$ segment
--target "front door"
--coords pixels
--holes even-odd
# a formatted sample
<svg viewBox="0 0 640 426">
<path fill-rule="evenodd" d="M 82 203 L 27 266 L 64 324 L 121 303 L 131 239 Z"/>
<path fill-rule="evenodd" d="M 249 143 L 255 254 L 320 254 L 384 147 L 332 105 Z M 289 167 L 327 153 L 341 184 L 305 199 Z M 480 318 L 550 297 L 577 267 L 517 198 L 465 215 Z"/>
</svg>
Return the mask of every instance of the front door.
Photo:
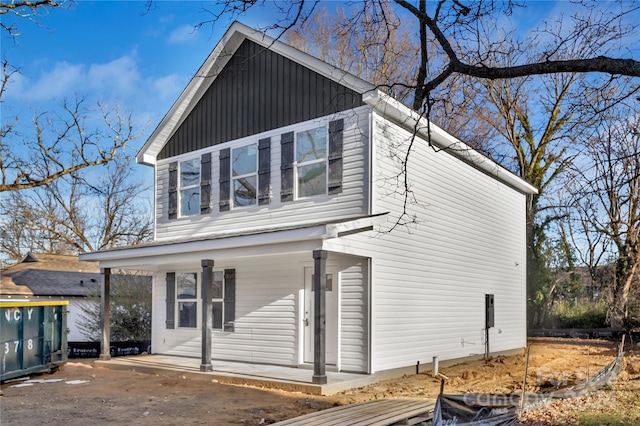
<svg viewBox="0 0 640 426">
<path fill-rule="evenodd" d="M 325 330 L 326 342 L 325 363 L 331 365 L 336 365 L 338 357 L 338 274 L 337 269 L 327 267 Z M 314 363 L 314 314 L 313 267 L 307 267 L 305 271 L 304 339 L 304 363 Z"/>
</svg>

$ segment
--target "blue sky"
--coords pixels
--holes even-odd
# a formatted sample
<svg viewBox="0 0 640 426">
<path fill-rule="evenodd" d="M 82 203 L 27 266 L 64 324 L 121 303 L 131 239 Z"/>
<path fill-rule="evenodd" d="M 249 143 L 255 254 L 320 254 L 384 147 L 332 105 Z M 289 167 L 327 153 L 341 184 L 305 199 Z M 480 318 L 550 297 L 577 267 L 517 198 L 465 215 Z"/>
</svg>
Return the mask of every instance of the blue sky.
<svg viewBox="0 0 640 426">
<path fill-rule="evenodd" d="M 208 18 L 199 2 L 156 2 L 148 13 L 143 1 L 126 2 L 106 1 L 80 1 L 69 8 L 57 9 L 34 18 L 37 24 L 24 19 L 16 20 L 20 35 L 12 39 L 2 32 L 2 55 L 21 72 L 14 76 L 3 99 L 4 114 L 23 113 L 25 109 L 46 110 L 53 103 L 85 95 L 91 103 L 98 100 L 111 106 L 119 105 L 123 111 L 131 111 L 139 125 L 149 124 L 145 136 L 152 131 L 227 28 L 228 21 L 223 20 L 218 24 L 195 31 L 193 25 Z"/>
<path fill-rule="evenodd" d="M 118 105 L 123 112 L 131 112 L 139 127 L 148 126 L 133 148 L 140 147 L 159 122 L 231 23 L 228 19 L 222 19 L 214 25 L 206 25 L 195 31 L 193 25 L 211 18 L 202 8 L 211 6 L 211 2 L 187 1 L 155 1 L 151 10 L 146 10 L 146 1 L 79 1 L 67 8 L 61 8 L 36 16 L 33 22 L 23 18 L 16 20 L 20 35 L 12 39 L 3 30 L 1 50 L 3 57 L 21 71 L 11 81 L 3 98 L 2 113 L 5 117 L 19 115 L 23 124 L 28 123 L 34 111 L 42 112 L 65 100 L 73 100 L 76 96 L 87 96 L 88 103 L 94 105 L 97 99 L 111 107 Z M 528 9 L 517 11 L 514 18 L 520 30 L 524 30 L 546 16 L 552 16 L 575 7 L 571 2 L 533 1 Z M 267 9 L 258 6 L 240 20 L 248 25 L 258 27 L 274 22 L 273 2 L 267 2 Z M 2 20 L 5 25 L 11 24 L 11 16 L 5 15 Z"/>
</svg>

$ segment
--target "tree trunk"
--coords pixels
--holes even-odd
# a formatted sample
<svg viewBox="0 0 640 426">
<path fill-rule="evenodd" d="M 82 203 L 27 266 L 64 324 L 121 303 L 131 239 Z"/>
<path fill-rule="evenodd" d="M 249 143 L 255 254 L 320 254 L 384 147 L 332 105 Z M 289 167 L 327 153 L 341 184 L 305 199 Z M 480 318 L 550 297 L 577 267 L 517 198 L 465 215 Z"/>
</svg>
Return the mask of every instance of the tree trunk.
<svg viewBox="0 0 640 426">
<path fill-rule="evenodd" d="M 626 321 L 628 301 L 630 289 L 637 269 L 637 263 L 633 262 L 629 265 L 627 259 L 619 259 L 616 266 L 615 287 L 613 290 L 614 296 L 614 300 L 610 310 L 610 323 L 612 329 L 623 329 Z"/>
</svg>

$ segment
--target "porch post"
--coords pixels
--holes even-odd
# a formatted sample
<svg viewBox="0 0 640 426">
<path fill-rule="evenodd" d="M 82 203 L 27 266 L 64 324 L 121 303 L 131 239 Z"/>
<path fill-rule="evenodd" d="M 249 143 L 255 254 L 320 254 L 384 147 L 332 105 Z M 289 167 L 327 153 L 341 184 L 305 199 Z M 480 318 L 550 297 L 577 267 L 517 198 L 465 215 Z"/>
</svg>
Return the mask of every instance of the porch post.
<svg viewBox="0 0 640 426">
<path fill-rule="evenodd" d="M 327 251 L 323 250 L 313 250 L 314 264 L 314 277 L 313 281 L 314 297 L 314 374 L 312 379 L 314 384 L 327 384 L 327 379 L 325 368 L 326 340 L 325 331 L 326 301 L 326 265 Z"/>
<path fill-rule="evenodd" d="M 102 280 L 101 293 L 101 328 L 102 332 L 101 343 L 101 351 L 99 357 L 100 360 L 111 360 L 110 349 L 110 272 L 111 272 L 110 268 L 101 268 L 101 276 Z"/>
<path fill-rule="evenodd" d="M 202 351 L 200 371 L 206 372 L 208 371 L 212 371 L 211 358 L 211 341 L 212 323 L 211 300 L 210 290 L 211 290 L 213 282 L 213 272 L 214 260 L 203 259 L 201 262 L 202 270 L 202 283 L 201 287 L 202 307 Z"/>
</svg>

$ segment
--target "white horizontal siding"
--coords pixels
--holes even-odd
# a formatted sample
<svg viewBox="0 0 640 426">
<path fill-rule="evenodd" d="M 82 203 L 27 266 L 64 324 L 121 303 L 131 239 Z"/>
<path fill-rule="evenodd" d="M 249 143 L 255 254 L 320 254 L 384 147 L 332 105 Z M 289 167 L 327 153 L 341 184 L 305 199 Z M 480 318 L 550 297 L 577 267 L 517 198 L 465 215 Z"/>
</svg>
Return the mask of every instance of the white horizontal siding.
<svg viewBox="0 0 640 426">
<path fill-rule="evenodd" d="M 525 344 L 525 196 L 457 159 L 444 151 L 436 152 L 423 140 L 416 140 L 408 162 L 411 196 L 406 212 L 417 217 L 416 223 L 392 227 L 400 217 L 404 187 L 393 178 L 400 170 L 395 158 L 403 158 L 412 135 L 398 126 L 376 117 L 373 134 L 376 141 L 374 196 L 375 212 L 391 212 L 388 224 L 370 233 L 345 237 L 349 245 L 372 257 L 373 370 L 377 371 L 429 362 L 437 355 L 441 361 L 484 353 L 484 293 L 495 294 L 495 328 L 490 331 L 490 350 L 498 351 L 522 348 Z"/>
<path fill-rule="evenodd" d="M 341 256 L 341 264 L 340 281 L 341 285 L 340 298 L 340 367 L 342 371 L 367 372 L 369 363 L 368 352 L 368 311 L 368 260 L 364 258 Z"/>
<path fill-rule="evenodd" d="M 175 158 L 159 161 L 157 165 L 156 202 L 156 240 L 160 241 L 181 238 L 205 236 L 213 233 L 246 230 L 249 223 L 252 228 L 270 227 L 282 225 L 287 226 L 298 223 L 308 223 L 360 216 L 368 213 L 368 117 L 369 107 L 361 107 L 354 110 L 264 133 L 240 140 L 219 145 Z M 282 134 L 322 125 L 339 118 L 344 118 L 343 151 L 343 190 L 340 194 L 314 197 L 283 203 L 280 200 L 281 179 L 280 174 L 280 138 Z M 266 206 L 253 206 L 245 208 L 237 208 L 227 212 L 219 212 L 219 151 L 224 148 L 244 145 L 267 137 L 271 137 L 271 203 Z M 212 152 L 212 210 L 211 214 L 168 220 L 167 213 L 168 191 L 168 166 L 171 161 L 178 161 L 199 156 L 206 152 Z"/>
<path fill-rule="evenodd" d="M 99 305 L 96 301 L 85 298 L 69 298 L 67 322 L 67 327 L 69 331 L 67 337 L 67 341 L 72 342 L 83 342 L 90 341 L 81 331 L 79 325 L 86 322 L 84 318 L 85 314 L 83 313 L 87 310 L 91 309 L 92 305 Z"/>
<path fill-rule="evenodd" d="M 287 365 L 298 365 L 297 339 L 298 329 L 298 299 L 299 291 L 303 286 L 303 263 L 312 261 L 311 252 L 308 256 L 275 256 L 247 259 L 224 263 L 216 261 L 215 270 L 232 268 L 236 270 L 236 309 L 235 332 L 213 331 L 212 336 L 212 358 L 215 359 Z M 165 272 L 154 275 L 154 289 L 153 352 L 193 357 L 201 357 L 201 332 L 200 325 L 202 303 L 198 307 L 198 328 L 193 330 L 183 329 L 166 330 L 165 325 L 165 312 L 166 275 Z M 191 272 L 201 272 L 198 268 L 192 268 Z"/>
</svg>

